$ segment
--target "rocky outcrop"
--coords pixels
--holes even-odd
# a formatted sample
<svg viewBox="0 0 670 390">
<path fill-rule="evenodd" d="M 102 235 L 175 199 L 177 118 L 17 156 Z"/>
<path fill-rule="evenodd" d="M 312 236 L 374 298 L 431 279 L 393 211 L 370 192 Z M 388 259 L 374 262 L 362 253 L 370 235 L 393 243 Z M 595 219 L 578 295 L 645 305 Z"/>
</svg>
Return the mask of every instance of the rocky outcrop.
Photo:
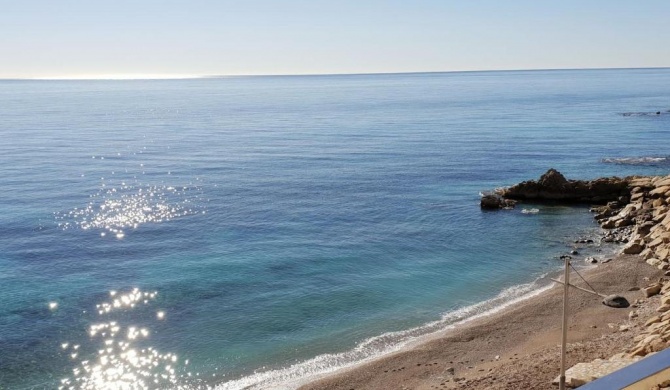
<svg viewBox="0 0 670 390">
<path fill-rule="evenodd" d="M 596 213 L 595 217 L 603 228 L 607 230 L 604 240 L 625 243 L 622 252 L 628 254 L 638 254 L 642 257 L 651 265 L 663 270 L 670 268 L 670 176 L 660 176 L 656 177 L 635 177 L 627 178 L 629 191 L 629 203 L 611 202 L 604 206 L 591 209 Z"/>
<path fill-rule="evenodd" d="M 605 178 L 588 181 L 568 180 L 556 170 L 551 169 L 537 181 L 527 181 L 495 192 L 503 199 L 546 201 L 600 203 L 605 205 L 591 208 L 595 218 L 605 231 L 603 241 L 624 244 L 621 253 L 639 255 L 651 266 L 666 271 L 665 276 L 670 276 L 670 176 Z M 629 364 L 645 356 L 670 347 L 670 281 L 661 279 L 640 289 L 642 297 L 631 306 L 638 309 L 638 304 L 654 302 L 655 315 L 639 323 L 643 330 L 634 338 L 634 343 L 631 347 L 607 360 L 598 359 L 589 363 L 579 363 L 566 373 L 568 384 L 578 386 Z M 629 320 L 637 319 L 640 314 L 636 310 L 629 312 Z M 630 325 L 621 325 L 619 331 L 630 331 Z M 659 388 L 670 385 L 669 381 L 654 387 Z"/>
<path fill-rule="evenodd" d="M 603 178 L 588 181 L 584 180 L 568 180 L 559 172 L 552 168 L 542 175 L 538 181 L 531 180 L 523 182 L 507 188 L 497 190 L 497 194 L 506 199 L 542 201 L 556 201 L 574 203 L 604 204 L 610 201 L 628 201 L 629 189 L 628 179 L 615 177 Z"/>
<path fill-rule="evenodd" d="M 623 254 L 637 254 L 644 258 L 649 264 L 663 270 L 670 269 L 670 175 L 649 177 L 634 176 L 623 178 L 611 177 L 587 181 L 567 179 L 555 169 L 550 169 L 537 181 L 526 181 L 508 188 L 496 190 L 494 194 L 482 198 L 482 208 L 498 209 L 512 207 L 514 200 L 605 203 L 605 205 L 592 208 L 595 218 L 606 232 L 603 241 L 625 244 L 622 249 Z"/>
<path fill-rule="evenodd" d="M 624 178 L 611 177 L 587 181 L 566 179 L 561 173 L 554 169 L 550 169 L 536 181 L 526 181 L 508 188 L 496 190 L 494 194 L 482 196 L 481 207 L 487 209 L 512 208 L 516 200 L 606 203 L 602 206 L 592 208 L 595 218 L 606 232 L 603 242 L 623 243 L 622 254 L 637 254 L 644 258 L 649 264 L 663 270 L 670 269 L 670 176 L 632 176 Z"/>
<path fill-rule="evenodd" d="M 622 253 L 639 255 L 649 264 L 661 270 L 670 270 L 670 176 L 658 177 L 630 177 L 625 179 L 628 187 L 628 194 L 623 194 L 621 199 L 611 201 L 605 206 L 593 208 L 596 219 L 607 232 L 603 241 L 611 241 L 623 243 Z M 670 347 L 670 281 L 661 278 L 658 282 L 652 283 L 641 289 L 644 298 L 636 301 L 633 307 L 644 301 L 654 302 L 660 294 L 654 316 L 640 323 L 642 330 L 633 340 L 634 344 L 624 352 L 618 354 L 607 360 L 599 360 L 589 363 L 581 363 L 568 370 L 569 384 L 580 385 L 605 374 L 612 369 L 617 369 L 635 360 Z M 636 310 L 629 313 L 629 319 L 639 318 Z M 665 382 L 653 388 L 662 388 L 670 384 Z M 620 331 L 628 330 L 630 326 L 623 326 Z M 670 277 L 670 271 L 666 271 L 665 275 Z"/>
<path fill-rule="evenodd" d="M 635 345 L 627 350 L 628 357 L 642 357 L 652 353 L 657 352 L 670 347 L 670 282 L 663 280 L 653 284 L 644 290 L 646 297 L 649 297 L 648 291 L 651 290 L 656 293 L 652 295 L 661 294 L 660 301 L 660 305 L 656 308 L 657 315 L 647 319 L 643 325 L 643 331 L 634 338 Z"/>
<path fill-rule="evenodd" d="M 480 203 L 480 207 L 483 209 L 487 209 L 492 210 L 512 208 L 516 205 L 516 201 L 510 199 L 506 199 L 499 195 L 495 194 L 488 194 L 482 196 Z"/>
</svg>

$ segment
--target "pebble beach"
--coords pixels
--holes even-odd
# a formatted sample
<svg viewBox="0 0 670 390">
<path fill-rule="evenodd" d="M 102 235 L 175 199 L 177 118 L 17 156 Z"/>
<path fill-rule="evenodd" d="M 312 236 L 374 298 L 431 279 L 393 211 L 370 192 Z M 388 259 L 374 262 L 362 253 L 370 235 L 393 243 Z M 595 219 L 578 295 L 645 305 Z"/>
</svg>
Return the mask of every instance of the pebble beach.
<svg viewBox="0 0 670 390">
<path fill-rule="evenodd" d="M 603 305 L 598 297 L 572 289 L 569 304 L 567 367 L 572 367 L 580 363 L 602 366 L 602 362 L 616 362 L 612 366 L 624 366 L 668 347 L 670 338 L 670 285 L 667 280 L 670 215 L 667 208 L 670 203 L 670 177 L 625 177 L 630 195 L 619 201 L 592 210 L 603 229 L 603 240 L 620 240 L 622 247 L 619 255 L 581 273 L 589 284 L 576 277 L 570 281 L 575 285 L 605 294 L 623 295 L 632 304 L 626 309 L 613 309 Z M 494 315 L 476 320 L 452 330 L 441 333 L 399 352 L 303 386 L 300 390 L 333 389 L 552 389 L 559 374 L 563 286 L 557 283 L 554 287 Z M 579 378 L 579 366 L 573 370 L 575 378 L 571 378 L 568 369 L 568 384 L 574 387 L 584 383 Z"/>
</svg>

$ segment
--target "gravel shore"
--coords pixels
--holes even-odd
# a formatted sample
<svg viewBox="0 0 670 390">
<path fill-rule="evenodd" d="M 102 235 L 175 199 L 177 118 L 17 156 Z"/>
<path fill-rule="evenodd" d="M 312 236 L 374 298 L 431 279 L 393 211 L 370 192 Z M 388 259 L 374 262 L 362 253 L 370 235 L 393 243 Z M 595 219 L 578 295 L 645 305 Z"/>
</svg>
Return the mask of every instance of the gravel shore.
<svg viewBox="0 0 670 390">
<path fill-rule="evenodd" d="M 562 286 L 557 284 L 553 288 L 503 311 L 436 335 L 420 344 L 369 363 L 345 370 L 303 386 L 299 390 L 368 390 L 417 389 L 546 389 L 557 388 L 550 382 L 559 375 L 562 302 Z M 638 256 L 622 255 L 607 263 L 582 273 L 599 293 L 624 295 L 633 305 L 629 309 L 615 309 L 604 306 L 598 297 L 571 289 L 569 323 L 568 366 L 598 358 L 607 358 L 622 351 L 633 344 L 633 339 L 641 330 L 640 324 L 653 314 L 654 298 L 646 298 L 638 289 L 661 277 L 663 272 L 650 266 Z M 586 287 L 581 281 L 574 277 L 570 282 Z M 634 310 L 640 315 L 629 320 L 629 313 Z M 625 325 L 625 331 L 620 330 L 620 325 Z"/>
</svg>

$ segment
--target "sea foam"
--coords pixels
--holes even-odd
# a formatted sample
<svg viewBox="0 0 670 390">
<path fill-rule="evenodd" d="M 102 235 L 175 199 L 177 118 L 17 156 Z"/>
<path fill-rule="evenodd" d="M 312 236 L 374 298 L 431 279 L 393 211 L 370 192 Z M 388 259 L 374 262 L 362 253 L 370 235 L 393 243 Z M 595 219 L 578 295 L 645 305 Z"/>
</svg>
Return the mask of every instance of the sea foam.
<svg viewBox="0 0 670 390">
<path fill-rule="evenodd" d="M 665 165 L 670 163 L 669 157 L 646 156 L 648 157 L 631 157 L 609 158 L 604 158 L 601 160 L 603 163 L 607 163 L 623 165 L 637 165 L 654 166 Z"/>
<path fill-rule="evenodd" d="M 477 319 L 495 314 L 507 308 L 538 295 L 551 288 L 554 284 L 544 284 L 544 275 L 530 283 L 517 285 L 505 289 L 492 299 L 481 302 L 445 313 L 440 319 L 417 327 L 406 330 L 386 333 L 365 340 L 349 351 L 331 354 L 323 354 L 311 359 L 280 369 L 264 371 L 259 371 L 251 375 L 217 385 L 214 390 L 266 389 L 271 390 L 291 390 L 324 376 L 340 370 L 350 368 L 358 364 L 369 362 L 388 354 L 398 351 L 407 346 L 424 341 L 440 332 L 452 329 L 456 327 Z"/>
</svg>

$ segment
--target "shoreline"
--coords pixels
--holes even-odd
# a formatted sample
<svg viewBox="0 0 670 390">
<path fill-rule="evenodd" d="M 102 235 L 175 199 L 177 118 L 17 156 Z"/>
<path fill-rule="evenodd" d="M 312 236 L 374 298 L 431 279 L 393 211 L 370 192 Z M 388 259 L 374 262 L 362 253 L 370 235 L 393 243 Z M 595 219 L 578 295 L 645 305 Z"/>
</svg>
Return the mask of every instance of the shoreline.
<svg viewBox="0 0 670 390">
<path fill-rule="evenodd" d="M 579 363 L 611 358 L 629 364 L 635 359 L 670 347 L 670 285 L 662 277 L 670 274 L 670 233 L 670 176 L 605 178 L 588 181 L 568 180 L 555 170 L 551 169 L 537 181 L 527 181 L 482 197 L 481 209 L 512 209 L 519 200 L 573 202 L 607 202 L 604 206 L 592 208 L 595 218 L 605 231 L 602 241 L 623 244 L 619 256 L 583 273 L 588 283 L 576 278 L 570 282 L 607 295 L 623 295 L 631 304 L 629 308 L 613 309 L 602 304 L 600 299 L 586 293 L 571 290 L 569 300 L 567 369 Z M 551 389 L 560 371 L 560 344 L 562 329 L 563 287 L 555 282 L 552 288 L 492 315 L 470 321 L 459 327 L 436 333 L 429 339 L 412 345 L 408 344 L 399 351 L 313 381 L 299 388 L 303 390 L 417 389 Z M 661 301 L 656 295 L 662 290 L 664 294 Z M 584 383 L 583 379 L 576 379 L 576 383 Z M 659 301 L 663 304 L 654 310 Z"/>
<path fill-rule="evenodd" d="M 487 389 L 552 388 L 551 381 L 558 376 L 563 288 L 555 283 L 550 288 L 491 314 L 468 320 L 452 328 L 435 332 L 406 345 L 398 351 L 320 377 L 301 386 L 298 390 L 403 389 Z M 620 351 L 623 345 L 632 343 L 635 332 L 619 332 L 619 326 L 628 323 L 630 312 L 641 308 L 614 309 L 604 306 L 597 297 L 573 289 L 570 294 L 569 341 L 568 367 L 579 362 L 608 357 Z M 585 270 L 582 274 L 599 292 L 624 295 L 631 303 L 643 297 L 636 289 L 663 275 L 662 271 L 655 269 L 636 256 L 622 255 L 607 263 Z M 537 360 L 547 360 L 543 367 L 537 367 Z M 576 351 L 578 344 L 586 348 Z M 585 285 L 574 280 L 578 286 Z"/>
<path fill-rule="evenodd" d="M 511 286 L 500 291 L 496 296 L 444 314 L 441 318 L 412 328 L 386 333 L 364 340 L 351 349 L 340 353 L 320 355 L 292 366 L 263 372 L 216 385 L 215 389 L 221 390 L 247 388 L 251 389 L 264 388 L 281 390 L 296 389 L 316 381 L 353 370 L 360 366 L 378 361 L 394 354 L 409 350 L 447 333 L 502 313 L 518 304 L 522 304 L 552 289 L 555 283 L 547 278 L 552 275 L 559 276 L 560 272 L 556 269 L 528 283 Z M 318 370 L 333 361 L 341 360 L 346 361 L 342 365 L 323 370 Z M 367 356 L 353 356 L 359 348 L 363 350 L 372 348 L 371 354 Z M 373 344 L 387 344 L 386 348 L 376 349 Z M 595 267 L 589 265 L 579 270 L 590 270 Z M 277 382 L 277 373 L 286 376 Z M 315 372 L 309 372 L 312 367 L 317 367 Z"/>
</svg>

